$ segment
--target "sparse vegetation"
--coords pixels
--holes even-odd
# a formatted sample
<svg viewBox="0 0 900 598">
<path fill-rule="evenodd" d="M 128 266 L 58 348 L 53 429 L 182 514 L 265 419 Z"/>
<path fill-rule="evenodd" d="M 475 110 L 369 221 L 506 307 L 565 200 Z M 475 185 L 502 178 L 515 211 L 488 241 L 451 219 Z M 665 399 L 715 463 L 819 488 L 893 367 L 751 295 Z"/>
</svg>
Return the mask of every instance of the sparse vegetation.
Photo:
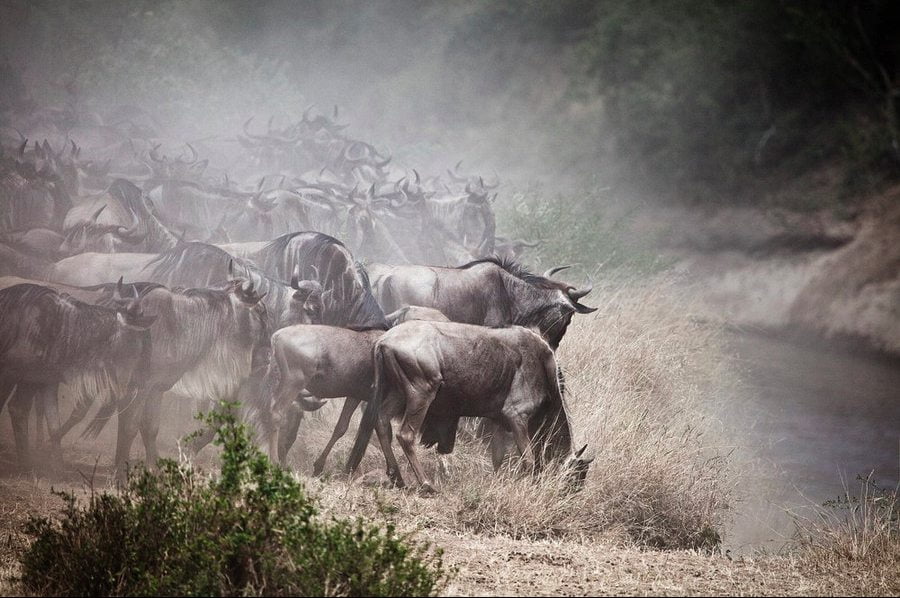
<svg viewBox="0 0 900 598">
<path fill-rule="evenodd" d="M 446 581 L 440 551 L 433 552 L 398 535 L 390 524 L 385 530 L 364 522 L 324 518 L 301 484 L 254 448 L 244 427 L 227 414 L 214 414 L 209 423 L 217 425 L 222 464 L 217 476 L 206 477 L 189 466 L 162 460 L 159 473 L 141 469 L 134 473 L 120 494 L 92 493 L 84 506 L 72 494 L 60 493 L 66 504 L 60 520 L 41 517 L 32 519 L 26 529 L 35 540 L 22 557 L 22 582 L 27 591 L 58 595 L 434 595 Z"/>
<path fill-rule="evenodd" d="M 859 484 L 859 494 L 851 493 L 848 489 L 843 496 L 826 502 L 810 515 L 796 514 L 794 518 L 797 529 L 794 541 L 804 562 L 818 569 L 830 569 L 843 570 L 850 568 L 866 571 L 873 584 L 895 590 L 900 586 L 900 488 L 883 488 L 870 476 L 857 476 Z"/>
</svg>

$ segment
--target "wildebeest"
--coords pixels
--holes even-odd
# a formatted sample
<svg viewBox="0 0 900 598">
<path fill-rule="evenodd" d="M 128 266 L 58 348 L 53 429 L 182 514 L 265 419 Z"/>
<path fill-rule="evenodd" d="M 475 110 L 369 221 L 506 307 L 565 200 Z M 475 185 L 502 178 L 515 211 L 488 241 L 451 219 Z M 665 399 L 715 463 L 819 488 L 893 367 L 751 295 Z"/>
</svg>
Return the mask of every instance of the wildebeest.
<svg viewBox="0 0 900 598">
<path fill-rule="evenodd" d="M 566 462 L 567 472 L 578 482 L 583 480 L 589 462 L 581 458 L 584 448 L 573 454 L 571 428 L 559 382 L 554 352 L 540 334 L 522 327 L 495 329 L 451 322 L 411 321 L 389 330 L 376 343 L 374 352 L 375 370 L 375 389 L 366 410 L 347 464 L 348 473 L 359 467 L 373 429 L 377 430 L 391 480 L 402 487 L 403 481 L 391 444 L 391 417 L 402 416 L 398 440 L 423 490 L 434 491 L 416 455 L 415 444 L 421 430 L 424 444 L 437 443 L 439 452 L 447 453 L 453 450 L 459 418 L 464 416 L 488 418 L 511 432 L 526 467 L 540 468 L 546 461 Z M 424 433 L 426 427 L 430 429 L 427 439 Z"/>
<path fill-rule="evenodd" d="M 330 326 L 298 325 L 284 328 L 274 333 L 271 340 L 272 357 L 263 383 L 261 397 L 256 397 L 256 417 L 268 441 L 271 456 L 283 463 L 296 435 L 303 413 L 293 404 L 298 398 L 306 410 L 314 410 L 321 406 L 321 399 L 347 397 L 331 438 L 314 464 L 314 475 L 319 475 L 323 470 L 328 455 L 336 442 L 346 433 L 351 417 L 360 403 L 368 400 L 373 381 L 372 353 L 375 343 L 385 331 L 378 329 L 358 331 Z M 394 322 L 407 321 L 412 319 L 447 320 L 444 315 L 433 309 L 408 306 L 387 317 Z"/>
<path fill-rule="evenodd" d="M 64 232 L 65 238 L 60 248 L 61 253 L 71 255 L 87 252 L 115 252 L 119 251 L 156 253 L 171 249 L 178 244 L 178 237 L 160 222 L 145 202 L 143 194 L 137 186 L 123 179 L 115 179 L 104 192 L 81 200 L 66 215 Z"/>
<path fill-rule="evenodd" d="M 52 390 L 63 381 L 73 388 L 76 402 L 122 396 L 128 394 L 135 368 L 150 349 L 148 330 L 156 316 L 144 314 L 141 299 L 126 301 L 117 309 L 88 304 L 44 286 L 29 284 L 21 284 L 0 290 L 0 401 L 6 401 L 15 386 L 16 391 L 10 402 L 17 448 L 22 462 L 28 462 L 27 420 L 34 394 Z"/>
<path fill-rule="evenodd" d="M 409 265 L 397 266 L 371 265 L 369 269 L 373 278 L 375 293 L 383 309 L 389 313 L 406 305 L 416 305 L 438 309 L 452 321 L 487 326 L 502 326 L 517 325 L 537 328 L 555 351 L 563 337 L 574 313 L 587 314 L 596 310 L 578 302 L 592 290 L 591 285 L 581 290 L 549 277 L 564 268 L 555 268 L 540 276 L 531 273 L 515 262 L 494 258 L 485 258 L 454 268 Z"/>
<path fill-rule="evenodd" d="M 372 293 L 366 269 L 359 264 L 344 244 L 331 236 L 311 231 L 305 231 L 282 235 L 247 254 L 247 258 L 269 275 L 280 280 L 289 280 L 296 267 L 300 267 L 299 277 L 304 280 L 318 280 L 327 296 L 321 322 L 325 324 L 356 329 L 387 328 L 384 313 Z"/>
<path fill-rule="evenodd" d="M 221 287 L 228 284 L 232 277 L 229 271 L 230 265 L 238 275 L 252 282 L 257 292 L 263 295 L 272 330 L 294 322 L 296 306 L 295 291 L 286 281 L 292 279 L 290 271 L 284 278 L 275 278 L 266 274 L 250 261 L 235 257 L 218 247 L 198 242 L 180 243 L 169 251 L 157 254 L 120 253 L 116 254 L 98 253 L 86 253 L 61 260 L 52 265 L 42 278 L 76 286 L 101 284 L 122 277 L 126 280 L 144 280 L 159 283 L 171 288 L 178 287 Z"/>
<path fill-rule="evenodd" d="M 167 391 L 206 406 L 216 400 L 234 400 L 242 384 L 253 369 L 268 360 L 270 329 L 263 298 L 254 288 L 252 283 L 237 277 L 225 289 L 169 288 L 154 284 L 143 291 L 142 303 L 159 315 L 150 330 L 151 350 L 136 380 L 136 397 L 118 410 L 118 440 L 116 456 L 117 468 L 121 473 L 139 424 L 148 462 L 155 463 L 157 456 L 156 442 L 162 393 Z M 295 306 L 291 323 L 308 323 L 317 321 L 321 313 L 321 289 L 315 281 L 298 281 L 292 280 Z M 96 435 L 116 405 L 108 403 L 100 409 L 88 431 Z M 193 447 L 198 450 L 211 439 L 212 430 L 197 439 Z"/>
<path fill-rule="evenodd" d="M 35 142 L 35 155 L 26 156 L 27 140 L 23 141 L 15 158 L 0 157 L 0 206 L 2 210 L 0 217 L 0 230 L 23 232 L 33 228 L 43 228 L 58 231 L 62 230 L 62 223 L 66 213 L 72 207 L 72 201 L 52 160 L 44 156 L 45 149 Z"/>
</svg>

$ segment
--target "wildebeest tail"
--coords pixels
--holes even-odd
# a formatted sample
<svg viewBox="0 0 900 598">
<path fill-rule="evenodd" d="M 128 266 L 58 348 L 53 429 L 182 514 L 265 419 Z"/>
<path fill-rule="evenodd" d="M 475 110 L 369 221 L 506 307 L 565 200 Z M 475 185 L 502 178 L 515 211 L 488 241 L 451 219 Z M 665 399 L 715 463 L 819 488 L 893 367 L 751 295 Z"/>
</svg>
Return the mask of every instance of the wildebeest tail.
<svg viewBox="0 0 900 598">
<path fill-rule="evenodd" d="M 374 363 L 375 377 L 374 390 L 367 404 L 362 417 L 354 444 L 347 461 L 345 472 L 351 474 L 357 469 L 365 453 L 383 403 L 383 397 L 386 390 L 383 379 L 384 360 L 382 347 L 376 344 L 374 352 Z"/>
</svg>

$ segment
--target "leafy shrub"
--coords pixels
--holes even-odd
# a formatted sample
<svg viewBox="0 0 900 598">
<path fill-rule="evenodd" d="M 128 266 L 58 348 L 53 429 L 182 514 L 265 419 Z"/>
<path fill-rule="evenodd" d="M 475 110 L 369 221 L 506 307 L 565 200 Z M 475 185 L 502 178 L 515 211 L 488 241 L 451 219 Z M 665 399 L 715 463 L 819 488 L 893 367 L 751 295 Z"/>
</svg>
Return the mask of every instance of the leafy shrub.
<svg viewBox="0 0 900 598">
<path fill-rule="evenodd" d="M 26 529 L 36 539 L 22 557 L 24 587 L 29 591 L 65 595 L 434 595 L 445 582 L 441 552 L 406 542 L 390 525 L 385 529 L 360 521 L 324 519 L 300 483 L 274 464 L 253 445 L 244 426 L 228 413 L 215 413 L 208 422 L 218 426 L 217 443 L 223 448 L 219 475 L 207 477 L 187 466 L 163 459 L 158 472 L 136 470 L 120 494 L 91 493 L 88 503 L 81 507 L 73 494 L 60 493 L 66 504 L 60 520 L 33 517 Z"/>
</svg>

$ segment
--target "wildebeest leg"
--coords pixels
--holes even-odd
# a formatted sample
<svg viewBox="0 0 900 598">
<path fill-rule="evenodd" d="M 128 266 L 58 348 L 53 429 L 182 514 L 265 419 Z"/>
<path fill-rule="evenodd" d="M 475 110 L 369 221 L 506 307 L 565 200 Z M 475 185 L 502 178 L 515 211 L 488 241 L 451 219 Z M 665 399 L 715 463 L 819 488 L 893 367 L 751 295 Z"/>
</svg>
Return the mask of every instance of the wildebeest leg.
<svg viewBox="0 0 900 598">
<path fill-rule="evenodd" d="M 144 404 L 138 399 L 142 397 L 132 395 L 121 401 L 118 413 L 118 427 L 115 460 L 116 476 L 118 481 L 124 481 L 126 476 L 126 467 L 134 439 L 138 432 L 138 420 L 143 411 Z"/>
<path fill-rule="evenodd" d="M 144 405 L 140 425 L 140 432 L 145 449 L 146 464 L 151 468 L 156 468 L 159 457 L 157 445 L 157 439 L 160 423 L 160 414 L 162 398 L 162 393 L 158 391 L 151 391 L 145 394 L 143 400 Z"/>
<path fill-rule="evenodd" d="M 535 467 L 535 462 L 532 448 L 528 433 L 528 424 L 517 417 L 512 417 L 507 419 L 509 426 L 511 432 L 521 456 L 523 465 L 526 471 L 533 472 Z"/>
<path fill-rule="evenodd" d="M 499 471 L 507 454 L 508 437 L 508 433 L 499 423 L 492 423 L 493 432 L 491 432 L 490 443 L 491 456 L 493 468 L 495 472 Z"/>
<path fill-rule="evenodd" d="M 286 457 L 289 451 L 296 439 L 300 425 L 304 416 L 304 412 L 298 404 L 294 403 L 288 407 L 277 434 L 278 444 L 278 461 L 283 467 L 286 466 Z"/>
<path fill-rule="evenodd" d="M 383 453 L 385 457 L 387 468 L 387 474 L 389 478 L 397 487 L 402 488 L 405 486 L 399 466 L 391 446 L 393 434 L 391 426 L 390 417 L 380 412 L 375 425 L 375 430 Z"/>
<path fill-rule="evenodd" d="M 79 397 L 71 413 L 65 423 L 62 426 L 54 427 L 51 423 L 49 431 L 50 440 L 51 444 L 60 444 L 63 437 L 76 425 L 82 421 L 90 409 L 94 401 L 94 397 Z"/>
<path fill-rule="evenodd" d="M 427 390 L 421 393 L 417 389 L 408 393 L 405 413 L 398 434 L 398 442 L 403 450 L 424 492 L 434 492 L 434 488 L 426 476 L 416 453 L 416 439 L 428 412 L 429 407 L 436 395 L 436 390 Z"/>
<path fill-rule="evenodd" d="M 9 399 L 16 390 L 16 383 L 7 379 L 0 379 L 0 413 Z"/>
<path fill-rule="evenodd" d="M 362 401 L 360 398 L 348 396 L 345 400 L 341 413 L 332 435 L 319 457 L 314 461 L 313 475 L 318 476 L 322 473 L 328 456 L 334 445 L 346 432 L 353 414 Z"/>
<path fill-rule="evenodd" d="M 48 384 L 39 389 L 35 402 L 35 409 L 37 424 L 37 446 L 43 445 L 43 430 L 45 423 L 48 429 L 49 443 L 49 455 L 54 463 L 61 464 L 62 460 L 62 454 L 60 438 L 55 432 L 59 429 L 58 384 Z"/>
<path fill-rule="evenodd" d="M 282 455 L 280 449 L 284 441 L 280 437 L 289 432 L 285 427 L 292 408 L 296 408 L 296 400 L 305 388 L 305 379 L 302 372 L 299 368 L 291 369 L 284 367 L 278 367 L 277 356 L 273 355 L 266 375 L 265 388 L 272 388 L 274 379 L 275 388 L 269 404 L 270 414 L 262 420 L 264 429 L 267 425 L 270 429 L 264 431 L 268 434 L 269 456 L 271 460 L 280 460 Z M 299 420 L 293 432 L 295 438 L 299 424 Z M 287 444 L 288 449 L 293 442 L 293 437 Z M 298 417 L 302 419 L 302 412 Z"/>
<path fill-rule="evenodd" d="M 9 402 L 9 412 L 11 418 L 17 453 L 21 466 L 25 468 L 31 468 L 31 463 L 28 439 L 28 427 L 30 414 L 34 396 L 38 389 L 37 385 L 20 383 Z"/>
</svg>

